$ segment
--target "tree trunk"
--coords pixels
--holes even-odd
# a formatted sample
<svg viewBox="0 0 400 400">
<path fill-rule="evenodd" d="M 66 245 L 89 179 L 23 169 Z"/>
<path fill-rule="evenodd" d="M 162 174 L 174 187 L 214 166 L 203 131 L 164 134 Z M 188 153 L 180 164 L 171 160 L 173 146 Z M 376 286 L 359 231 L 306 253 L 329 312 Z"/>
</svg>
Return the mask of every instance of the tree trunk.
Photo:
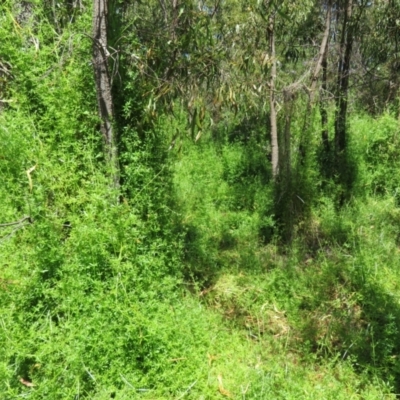
<svg viewBox="0 0 400 400">
<path fill-rule="evenodd" d="M 327 92 L 327 73 L 328 59 L 329 39 L 331 20 L 332 0 L 328 0 L 327 11 L 324 34 L 320 49 L 319 57 L 319 61 L 320 67 L 316 68 L 313 78 L 317 75 L 318 68 L 322 69 L 322 79 L 321 86 L 319 103 L 321 119 L 322 131 L 322 142 L 324 150 L 327 156 L 328 152 L 329 154 L 330 146 L 328 128 L 328 113 L 326 109 L 324 97 Z M 311 96 L 311 101 L 313 98 Z"/>
<path fill-rule="evenodd" d="M 325 23 L 325 28 L 323 36 L 320 47 L 318 59 L 313 73 L 312 78 L 310 93 L 310 99 L 311 107 L 314 100 L 315 91 L 318 79 L 319 74 L 322 68 L 324 71 L 324 61 L 326 69 L 326 65 L 328 50 L 328 43 L 330 30 L 331 18 L 331 0 L 328 0 L 327 11 Z"/>
<path fill-rule="evenodd" d="M 276 107 L 275 90 L 275 84 L 277 72 L 277 67 L 275 47 L 274 20 L 276 16 L 271 15 L 269 19 L 269 25 L 267 30 L 269 42 L 269 49 L 270 55 L 272 62 L 270 79 L 269 83 L 270 93 L 270 124 L 271 136 L 272 158 L 272 171 L 273 179 L 277 179 L 276 178 L 279 172 L 279 149 L 278 140 L 277 117 Z"/>
<path fill-rule="evenodd" d="M 350 66 L 353 42 L 353 25 L 351 21 L 353 6 L 353 0 L 347 0 L 342 29 L 340 48 L 340 53 L 336 99 L 335 132 L 335 147 L 337 158 L 346 148 L 346 119 L 347 115 L 348 93 Z"/>
<path fill-rule="evenodd" d="M 118 161 L 112 122 L 113 122 L 113 101 L 111 89 L 111 79 L 108 66 L 108 58 L 110 55 L 107 46 L 107 21 L 108 15 L 107 0 L 94 0 L 93 23 L 93 62 L 97 95 L 98 110 L 101 121 L 100 131 L 101 131 L 104 141 L 106 157 L 108 163 L 111 171 L 111 178 L 113 187 L 117 189 L 119 186 L 119 174 Z"/>
<path fill-rule="evenodd" d="M 328 113 L 326 107 L 326 102 L 323 96 L 326 96 L 327 90 L 327 69 L 328 61 L 327 63 L 328 49 L 328 45 L 326 47 L 322 62 L 322 79 L 320 99 L 320 110 L 322 130 L 322 141 L 324 150 L 327 155 L 330 150 L 330 146 L 328 128 Z"/>
</svg>

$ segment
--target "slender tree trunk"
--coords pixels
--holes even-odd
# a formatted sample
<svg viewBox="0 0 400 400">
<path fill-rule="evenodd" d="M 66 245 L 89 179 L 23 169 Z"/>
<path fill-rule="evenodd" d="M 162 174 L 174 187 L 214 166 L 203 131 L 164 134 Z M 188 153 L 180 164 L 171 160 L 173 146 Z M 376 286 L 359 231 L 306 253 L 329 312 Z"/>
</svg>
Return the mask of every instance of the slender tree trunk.
<svg viewBox="0 0 400 400">
<path fill-rule="evenodd" d="M 270 124 L 271 136 L 272 158 L 272 175 L 275 180 L 279 172 L 279 149 L 278 140 L 277 117 L 276 107 L 275 90 L 275 84 L 277 72 L 277 67 L 275 47 L 275 43 L 274 22 L 275 16 L 271 15 L 269 19 L 269 25 L 267 30 L 269 42 L 269 50 L 272 61 L 271 71 L 269 84 L 270 92 Z"/>
<path fill-rule="evenodd" d="M 292 243 L 294 228 L 294 224 L 297 217 L 295 210 L 294 188 L 292 176 L 291 147 L 291 125 L 294 105 L 296 94 L 289 88 L 283 89 L 284 108 L 284 125 L 279 144 L 279 180 L 277 189 L 279 194 L 279 200 L 277 206 L 277 212 L 279 212 L 282 224 L 282 236 L 287 244 Z"/>
<path fill-rule="evenodd" d="M 175 41 L 177 37 L 176 36 L 176 31 L 178 24 L 178 17 L 179 19 L 178 12 L 178 0 L 172 0 L 172 20 L 171 29 L 172 39 Z"/>
<path fill-rule="evenodd" d="M 320 47 L 318 59 L 312 76 L 311 86 L 310 93 L 310 100 L 311 106 L 314 100 L 315 91 L 320 71 L 324 68 L 324 61 L 326 64 L 328 49 L 328 45 L 330 29 L 331 21 L 331 0 L 328 1 L 325 23 L 325 28 L 323 36 Z"/>
<path fill-rule="evenodd" d="M 326 83 L 326 71 L 329 37 L 331 25 L 331 20 L 332 0 L 328 0 L 327 9 L 325 20 L 325 27 L 319 50 L 317 61 L 311 74 L 311 85 L 308 91 L 309 97 L 304 118 L 303 137 L 307 137 L 312 123 L 313 107 L 314 105 L 316 89 L 318 80 L 321 70 L 324 72 L 322 85 L 324 85 L 324 78 Z M 301 164 L 305 160 L 308 148 L 308 144 L 301 140 L 299 149 Z M 321 98 L 320 103 L 321 105 Z"/>
<path fill-rule="evenodd" d="M 118 161 L 112 122 L 113 122 L 113 101 L 111 87 L 111 79 L 108 66 L 108 58 L 110 55 L 107 46 L 107 21 L 108 15 L 107 0 L 94 0 L 93 23 L 93 62 L 97 94 L 98 110 L 101 121 L 100 130 L 104 139 L 106 158 L 111 170 L 111 177 L 114 188 L 119 188 L 119 174 Z"/>
<path fill-rule="evenodd" d="M 291 124 L 293 112 L 293 106 L 295 99 L 296 95 L 288 88 L 283 89 L 284 107 L 284 129 L 283 133 L 282 142 L 280 146 L 282 148 L 280 152 L 280 164 L 279 171 L 283 173 L 285 179 L 289 182 L 291 181 Z"/>
<path fill-rule="evenodd" d="M 346 7 L 342 28 L 342 33 L 340 45 L 340 56 L 338 72 L 338 77 L 336 99 L 335 132 L 335 148 L 337 156 L 341 154 L 346 148 L 346 123 L 348 99 L 348 92 L 350 65 L 353 42 L 353 25 L 351 20 L 353 8 L 353 0 L 347 0 L 345 5 Z"/>
<path fill-rule="evenodd" d="M 329 38 L 331 24 L 331 20 L 332 0 L 329 0 L 327 6 L 328 7 L 327 11 L 325 27 L 324 35 L 323 40 L 321 44 L 319 61 L 320 63 L 320 67 L 322 70 L 322 79 L 321 86 L 319 103 L 321 119 L 322 131 L 322 141 L 324 150 L 327 155 L 331 147 L 330 146 L 328 128 L 328 115 L 325 104 L 324 96 L 327 91 L 327 72 L 328 60 Z"/>
<path fill-rule="evenodd" d="M 322 130 L 322 141 L 324 150 L 327 154 L 330 149 L 329 135 L 328 128 L 328 113 L 326 109 L 325 99 L 323 98 L 327 91 L 327 67 L 328 63 L 327 59 L 328 53 L 328 45 L 326 47 L 322 62 L 322 79 L 320 99 L 320 110 Z"/>
</svg>

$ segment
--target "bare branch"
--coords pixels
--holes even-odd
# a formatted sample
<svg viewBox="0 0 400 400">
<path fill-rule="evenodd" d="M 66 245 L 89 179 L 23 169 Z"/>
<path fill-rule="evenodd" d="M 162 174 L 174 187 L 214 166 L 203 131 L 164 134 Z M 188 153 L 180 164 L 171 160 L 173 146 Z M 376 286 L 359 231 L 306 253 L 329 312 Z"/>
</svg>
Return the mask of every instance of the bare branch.
<svg viewBox="0 0 400 400">
<path fill-rule="evenodd" d="M 28 223 L 33 223 L 33 219 L 29 216 L 24 216 L 24 217 L 17 221 L 8 223 L 0 224 L 0 227 L 6 227 L 10 226 L 17 225 L 24 223 L 26 221 L 30 222 Z"/>
</svg>

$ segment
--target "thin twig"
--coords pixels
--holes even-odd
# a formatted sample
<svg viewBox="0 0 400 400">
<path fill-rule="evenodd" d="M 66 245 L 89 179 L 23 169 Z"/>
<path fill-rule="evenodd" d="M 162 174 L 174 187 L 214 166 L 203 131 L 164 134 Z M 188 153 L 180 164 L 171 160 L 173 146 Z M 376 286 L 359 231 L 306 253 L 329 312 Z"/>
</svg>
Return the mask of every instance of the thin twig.
<svg viewBox="0 0 400 400">
<path fill-rule="evenodd" d="M 20 229 L 21 229 L 26 225 L 20 225 L 16 227 L 9 233 L 10 234 L 4 236 L 0 238 L 0 242 L 2 242 L 10 238 L 14 233 Z"/>
<path fill-rule="evenodd" d="M 195 380 L 186 390 L 186 391 L 181 394 L 176 400 L 179 400 L 183 398 L 186 394 L 190 392 L 190 390 L 194 387 L 198 380 Z"/>
<path fill-rule="evenodd" d="M 33 221 L 31 217 L 29 216 L 24 216 L 23 218 L 17 221 L 9 223 L 1 224 L 0 223 L 0 227 L 6 227 L 21 224 L 25 221 L 29 221 L 27 222 L 32 223 Z"/>
</svg>

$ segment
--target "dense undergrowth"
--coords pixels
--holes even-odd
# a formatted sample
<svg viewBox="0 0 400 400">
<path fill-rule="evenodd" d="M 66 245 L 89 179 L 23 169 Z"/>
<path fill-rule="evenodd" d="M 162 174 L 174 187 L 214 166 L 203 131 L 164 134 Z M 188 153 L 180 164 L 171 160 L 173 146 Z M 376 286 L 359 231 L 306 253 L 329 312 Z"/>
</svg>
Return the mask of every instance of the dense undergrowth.
<svg viewBox="0 0 400 400">
<path fill-rule="evenodd" d="M 0 229 L 0 392 L 3 399 L 190 399 L 393 399 L 400 390 L 400 347 L 399 265 L 400 215 L 398 165 L 399 122 L 391 113 L 374 118 L 354 112 L 350 122 L 351 153 L 358 170 L 346 205 L 338 208 L 335 181 L 317 173 L 317 143 L 309 159 L 309 169 L 318 179 L 312 187 L 298 187 L 299 192 L 308 189 L 307 214 L 295 221 L 293 239 L 289 246 L 280 239 L 281 222 L 276 220 L 274 205 L 276 199 L 263 136 L 223 123 L 205 133 L 197 143 L 182 133 L 182 146 L 169 146 L 176 130 L 186 131 L 186 119 L 162 117 L 153 125 L 139 131 L 127 123 L 121 143 L 122 194 L 119 202 L 110 188 L 99 135 L 88 38 L 66 29 L 49 41 L 51 25 L 28 26 L 32 39 L 10 15 L 3 14 L 0 21 L 1 57 L 13 66 L 13 79 L 8 86 L 9 106 L 0 112 L 0 207 L 1 223 L 21 221 Z M 83 15 L 75 22 L 84 30 L 88 17 Z"/>
</svg>

